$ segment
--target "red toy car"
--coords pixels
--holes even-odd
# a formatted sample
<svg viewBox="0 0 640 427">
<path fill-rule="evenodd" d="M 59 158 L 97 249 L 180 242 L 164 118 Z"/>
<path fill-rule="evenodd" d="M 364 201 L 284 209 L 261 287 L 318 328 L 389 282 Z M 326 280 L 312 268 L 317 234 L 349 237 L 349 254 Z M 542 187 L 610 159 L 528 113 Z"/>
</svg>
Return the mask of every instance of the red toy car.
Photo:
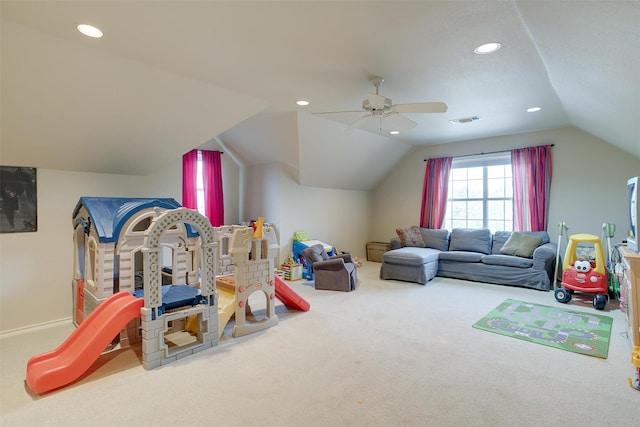
<svg viewBox="0 0 640 427">
<path fill-rule="evenodd" d="M 599 237 L 589 234 L 577 234 L 570 236 L 563 263 L 561 287 L 555 291 L 555 297 L 558 302 L 565 303 L 570 302 L 573 292 L 580 292 L 593 294 L 593 307 L 598 310 L 604 309 L 608 300 L 608 275 L 603 246 Z M 583 252 L 588 251 L 588 255 L 584 253 L 579 254 L 579 249 Z M 579 248 L 579 243 L 585 245 Z"/>
</svg>

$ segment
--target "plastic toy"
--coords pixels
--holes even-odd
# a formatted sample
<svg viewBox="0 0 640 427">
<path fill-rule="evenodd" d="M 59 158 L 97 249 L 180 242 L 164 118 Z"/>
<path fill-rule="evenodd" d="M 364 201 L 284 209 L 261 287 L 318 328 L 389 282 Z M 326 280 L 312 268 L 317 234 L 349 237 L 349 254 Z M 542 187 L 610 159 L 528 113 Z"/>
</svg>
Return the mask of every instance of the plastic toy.
<svg viewBox="0 0 640 427">
<path fill-rule="evenodd" d="M 285 281 L 278 276 L 273 277 L 276 295 L 277 298 L 282 301 L 285 306 L 291 307 L 303 311 L 308 311 L 310 308 L 310 304 L 303 298 L 294 291 L 287 285 Z"/>
<path fill-rule="evenodd" d="M 616 268 L 622 268 L 621 263 L 620 255 L 617 248 L 611 246 L 611 238 L 613 238 L 615 234 L 615 224 L 609 223 L 603 223 L 603 239 L 606 238 L 608 259 L 606 266 L 608 274 L 609 296 L 618 299 L 620 294 L 620 284 L 616 272 Z M 613 258 L 617 256 L 617 261 Z"/>
<path fill-rule="evenodd" d="M 73 321 L 77 325 L 107 298 L 116 293 L 124 290 L 132 292 L 143 288 L 144 271 L 142 250 L 145 239 L 145 233 L 155 219 L 164 213 L 182 207 L 174 199 L 164 198 L 123 198 L 81 197 L 74 209 L 72 216 L 74 251 L 74 262 L 72 283 L 73 289 Z M 198 242 L 198 237 L 193 228 L 183 223 L 168 231 L 162 238 L 162 255 L 161 265 L 170 267 L 171 273 L 163 273 L 163 283 L 196 285 L 198 280 L 194 256 Z M 122 333 L 119 339 L 125 343 L 129 337 Z"/>
<path fill-rule="evenodd" d="M 285 303 L 304 307 L 303 300 L 291 289 L 282 293 L 282 288 L 274 279 L 274 261 L 279 248 L 273 227 L 259 225 L 258 229 L 236 226 L 212 227 L 207 219 L 196 211 L 180 207 L 173 199 L 134 199 L 82 198 L 74 211 L 74 248 L 75 256 L 73 286 L 74 322 L 78 328 L 55 350 L 31 358 L 27 364 L 26 383 L 33 392 L 40 394 L 62 387 L 78 379 L 104 351 L 118 345 L 122 348 L 137 342 L 142 342 L 142 363 L 146 370 L 157 367 L 218 344 L 226 325 L 232 317 L 236 318 L 233 336 L 240 336 L 275 325 L 278 321 L 274 308 L 274 298 L 280 295 Z M 249 296 L 254 292 L 262 292 L 267 303 L 267 316 L 262 322 L 246 322 Z M 217 276 L 217 271 L 223 271 L 225 276 Z"/>
<path fill-rule="evenodd" d="M 561 243 L 562 237 L 568 229 L 565 222 L 561 222 L 559 225 L 558 239 L 556 255 L 556 263 L 554 271 L 554 277 L 553 281 L 554 291 L 558 289 L 558 271 L 560 267 L 560 259 Z"/>
<path fill-rule="evenodd" d="M 631 357 L 631 361 L 634 366 L 634 374 L 633 378 L 628 379 L 630 387 L 634 388 L 636 390 L 640 391 L 640 346 L 634 346 Z"/>
<path fill-rule="evenodd" d="M 274 275 L 274 261 L 279 247 L 276 240 L 275 231 L 272 227 L 262 227 L 263 219 L 259 218 L 255 231 L 249 228 L 235 230 L 229 251 L 235 266 L 235 298 L 236 302 L 235 323 L 233 330 L 233 337 L 238 337 L 269 328 L 277 324 L 278 320 L 274 307 L 275 290 L 272 279 Z M 246 319 L 246 309 L 250 295 L 255 292 L 262 292 L 266 300 L 266 315 L 260 322 L 249 323 Z"/>
<path fill-rule="evenodd" d="M 569 237 L 563 265 L 561 288 L 555 289 L 555 297 L 558 302 L 567 303 L 571 300 L 573 292 L 580 292 L 593 294 L 593 305 L 595 309 L 601 310 L 605 308 L 608 298 L 608 280 L 605 257 L 602 243 L 599 237 L 589 234 L 576 234 Z"/>
<path fill-rule="evenodd" d="M 129 292 L 123 291 L 112 296 L 104 302 L 55 350 L 34 357 L 29 360 L 27 366 L 27 383 L 30 389 L 38 394 L 61 387 L 74 381 L 82 375 L 100 355 L 118 333 L 132 320 L 139 317 L 144 300 L 133 297 Z"/>
</svg>

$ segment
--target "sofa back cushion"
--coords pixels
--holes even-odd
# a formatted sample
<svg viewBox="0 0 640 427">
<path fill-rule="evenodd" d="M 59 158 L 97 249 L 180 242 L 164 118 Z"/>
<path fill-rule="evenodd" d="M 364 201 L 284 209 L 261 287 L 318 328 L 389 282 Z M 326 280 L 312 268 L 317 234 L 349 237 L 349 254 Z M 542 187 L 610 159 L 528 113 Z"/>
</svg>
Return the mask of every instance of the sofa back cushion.
<svg viewBox="0 0 640 427">
<path fill-rule="evenodd" d="M 454 228 L 451 233 L 449 248 L 450 251 L 462 251 L 477 252 L 487 254 L 491 254 L 491 233 L 489 229 L 472 229 Z"/>
<path fill-rule="evenodd" d="M 491 254 L 500 255 L 500 250 L 509 238 L 512 232 L 510 231 L 496 231 L 493 236 L 492 249 Z"/>
<path fill-rule="evenodd" d="M 308 262 L 312 265 L 317 262 L 320 262 L 328 259 L 329 258 L 325 251 L 323 244 L 315 244 L 303 250 L 301 253 L 307 262 Z"/>
<path fill-rule="evenodd" d="M 449 246 L 449 234 L 448 230 L 444 229 L 434 229 L 420 228 L 420 230 L 425 247 L 436 249 L 442 251 L 447 251 Z"/>
<path fill-rule="evenodd" d="M 549 234 L 545 231 L 524 231 L 525 234 L 537 237 L 540 237 L 541 240 L 540 245 L 542 245 L 550 242 Z"/>
</svg>

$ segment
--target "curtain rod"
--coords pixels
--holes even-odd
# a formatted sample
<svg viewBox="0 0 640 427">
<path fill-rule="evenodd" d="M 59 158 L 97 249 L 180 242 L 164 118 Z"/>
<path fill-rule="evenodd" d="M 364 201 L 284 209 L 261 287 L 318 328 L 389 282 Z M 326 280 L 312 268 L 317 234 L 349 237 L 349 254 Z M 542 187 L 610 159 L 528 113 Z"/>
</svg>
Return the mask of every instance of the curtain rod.
<svg viewBox="0 0 640 427">
<path fill-rule="evenodd" d="M 451 157 L 455 158 L 468 157 L 472 156 L 483 155 L 501 153 L 509 152 L 513 150 L 498 150 L 496 151 L 486 152 L 482 152 L 473 154 L 469 154 L 454 156 Z M 555 144 L 554 144 L 547 144 L 554 148 Z M 422 160 L 427 162 L 428 158 L 427 158 L 426 158 Z M 524 148 L 528 148 L 530 147 L 526 147 Z"/>
<path fill-rule="evenodd" d="M 199 151 L 219 151 L 222 156 L 224 153 L 223 151 L 217 150 L 205 150 L 198 148 L 196 148 L 190 151 L 196 150 Z"/>
</svg>

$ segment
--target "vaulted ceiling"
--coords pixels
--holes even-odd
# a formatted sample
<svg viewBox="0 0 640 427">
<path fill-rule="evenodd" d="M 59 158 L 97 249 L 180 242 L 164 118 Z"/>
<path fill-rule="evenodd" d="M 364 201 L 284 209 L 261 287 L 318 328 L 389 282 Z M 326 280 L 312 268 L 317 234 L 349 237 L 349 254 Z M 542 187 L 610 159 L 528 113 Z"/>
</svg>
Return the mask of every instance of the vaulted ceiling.
<svg viewBox="0 0 640 427">
<path fill-rule="evenodd" d="M 380 172 L 350 187 L 366 190 L 412 146 L 462 141 L 573 125 L 640 159 L 640 122 L 634 115 L 640 111 L 640 1 L 480 1 L 320 1 L 152 2 L 130 1 L 2 1 L 1 164 L 126 174 L 149 174 L 185 153 L 216 138 L 248 164 L 281 161 L 300 171 L 300 177 L 326 177 L 328 169 L 338 183 L 344 171 L 352 181 L 371 172 L 371 157 L 376 158 Z M 359 110 L 367 94 L 375 90 L 368 79 L 375 75 L 386 79 L 379 92 L 399 104 L 441 100 L 449 104 L 447 113 L 403 115 L 418 125 L 393 137 L 381 131 L 377 120 L 366 130 L 346 130 L 363 112 L 313 116 L 314 112 Z M 78 23 L 88 23 L 103 29 L 104 38 L 90 39 L 75 31 Z M 493 54 L 475 55 L 473 49 L 484 42 L 501 42 L 502 48 Z M 481 118 L 466 124 L 452 124 L 450 120 L 475 116 Z M 295 106 L 297 99 L 309 100 L 309 107 Z M 538 113 L 526 113 L 527 107 L 543 107 Z"/>
</svg>

